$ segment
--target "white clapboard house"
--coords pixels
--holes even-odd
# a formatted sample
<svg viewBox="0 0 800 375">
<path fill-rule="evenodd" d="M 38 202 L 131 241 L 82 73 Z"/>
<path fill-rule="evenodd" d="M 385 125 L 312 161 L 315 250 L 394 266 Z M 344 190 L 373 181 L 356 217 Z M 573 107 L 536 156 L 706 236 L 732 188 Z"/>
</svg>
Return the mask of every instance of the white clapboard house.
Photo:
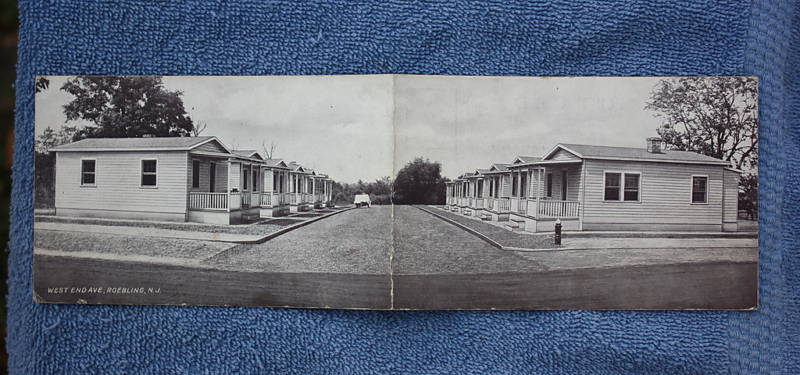
<svg viewBox="0 0 800 375">
<path fill-rule="evenodd" d="M 542 157 L 517 157 L 509 164 L 495 164 L 487 170 L 478 170 L 462 175 L 447 184 L 447 207 L 452 211 L 476 216 L 484 220 L 505 221 L 508 228 L 533 232 L 552 231 L 556 220 L 560 220 L 565 230 L 652 231 L 736 231 L 738 212 L 738 184 L 741 171 L 731 168 L 729 162 L 693 152 L 664 150 L 661 138 L 648 138 L 646 148 L 639 148 L 568 144 L 558 144 Z"/>
<path fill-rule="evenodd" d="M 194 137 L 102 138 L 86 139 L 59 146 L 51 150 L 56 153 L 55 192 L 55 214 L 61 216 L 198 222 L 224 224 L 233 224 L 251 221 L 263 217 L 287 215 L 290 209 L 290 182 L 294 176 L 292 168 L 281 160 L 265 158 L 255 150 L 231 150 L 214 136 Z M 332 180 L 326 178 L 321 183 L 326 187 L 324 199 L 330 203 Z"/>
</svg>

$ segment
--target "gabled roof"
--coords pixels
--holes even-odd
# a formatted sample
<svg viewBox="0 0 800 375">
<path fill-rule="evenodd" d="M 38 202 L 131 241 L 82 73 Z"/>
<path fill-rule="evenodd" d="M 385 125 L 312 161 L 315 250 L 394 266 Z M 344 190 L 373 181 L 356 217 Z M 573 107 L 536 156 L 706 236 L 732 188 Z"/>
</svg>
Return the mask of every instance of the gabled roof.
<svg viewBox="0 0 800 375">
<path fill-rule="evenodd" d="M 510 166 L 510 164 L 502 163 L 496 163 L 492 164 L 488 171 L 486 173 L 492 174 L 493 173 L 499 173 L 508 172 L 508 166 Z"/>
<path fill-rule="evenodd" d="M 467 178 L 475 178 L 483 176 L 483 175 L 489 171 L 489 169 L 476 169 L 475 171 L 467 174 L 466 177 Z"/>
<path fill-rule="evenodd" d="M 512 166 L 516 164 L 524 164 L 536 162 L 541 160 L 543 158 L 531 156 L 517 156 L 512 162 L 510 166 Z"/>
<path fill-rule="evenodd" d="M 305 172 L 305 170 L 301 165 L 294 161 L 292 161 L 287 164 L 287 165 L 292 171 L 301 172 Z"/>
<path fill-rule="evenodd" d="M 249 158 L 251 158 L 260 160 L 264 160 L 264 159 L 257 150 L 232 150 L 233 153 L 242 156 Z"/>
<path fill-rule="evenodd" d="M 214 136 L 199 136 L 197 137 L 157 137 L 135 138 L 89 138 L 55 147 L 50 151 L 63 152 L 96 151 L 188 151 L 209 142 L 215 141 L 221 145 L 227 152 L 231 151 Z"/>
<path fill-rule="evenodd" d="M 284 159 L 265 159 L 264 162 L 268 167 L 279 168 L 283 168 L 287 169 L 289 168 L 287 164 L 282 160 Z"/>
<path fill-rule="evenodd" d="M 659 153 L 652 153 L 643 148 L 604 146 L 560 143 L 544 156 L 543 160 L 547 159 L 560 149 L 564 150 L 571 153 L 580 158 L 587 159 L 623 160 L 683 163 L 707 164 L 722 165 L 729 165 L 728 162 L 712 157 L 689 151 L 684 151 L 666 150 Z"/>
</svg>

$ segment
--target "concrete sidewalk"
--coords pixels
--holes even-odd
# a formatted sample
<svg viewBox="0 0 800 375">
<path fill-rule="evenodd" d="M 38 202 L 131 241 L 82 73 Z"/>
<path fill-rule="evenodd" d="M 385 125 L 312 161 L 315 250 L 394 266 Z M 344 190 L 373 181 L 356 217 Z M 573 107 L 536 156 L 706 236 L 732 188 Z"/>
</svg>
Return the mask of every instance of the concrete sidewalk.
<svg viewBox="0 0 800 375">
<path fill-rule="evenodd" d="M 259 241 L 265 235 L 251 235 L 194 231 L 189 231 L 143 227 L 107 225 L 79 224 L 48 222 L 35 222 L 34 227 L 35 230 L 76 232 L 133 236 L 169 238 L 220 242 L 241 243 L 246 243 Z"/>
<path fill-rule="evenodd" d="M 562 249 L 622 249 L 645 248 L 653 249 L 660 248 L 758 248 L 758 240 L 751 238 L 738 238 L 734 239 L 726 238 L 719 238 L 715 239 L 709 238 L 620 238 L 607 237 L 595 238 L 581 237 L 583 238 L 573 238 L 565 237 L 562 241 Z"/>
</svg>

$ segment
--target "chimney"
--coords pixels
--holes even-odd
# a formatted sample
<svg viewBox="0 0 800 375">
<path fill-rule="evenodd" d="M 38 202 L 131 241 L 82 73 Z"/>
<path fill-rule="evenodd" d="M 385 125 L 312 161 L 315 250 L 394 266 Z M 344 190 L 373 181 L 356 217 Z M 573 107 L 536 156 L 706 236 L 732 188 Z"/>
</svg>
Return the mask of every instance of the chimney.
<svg viewBox="0 0 800 375">
<path fill-rule="evenodd" d="M 647 151 L 650 153 L 662 153 L 662 146 L 663 140 L 659 137 L 649 137 L 651 138 L 647 138 Z"/>
</svg>

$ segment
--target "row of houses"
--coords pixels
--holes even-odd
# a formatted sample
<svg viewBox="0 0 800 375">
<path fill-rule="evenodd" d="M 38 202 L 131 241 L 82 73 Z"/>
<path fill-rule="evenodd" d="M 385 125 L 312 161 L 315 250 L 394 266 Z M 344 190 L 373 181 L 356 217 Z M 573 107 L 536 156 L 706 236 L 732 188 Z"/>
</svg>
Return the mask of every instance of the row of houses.
<svg viewBox="0 0 800 375">
<path fill-rule="evenodd" d="M 266 158 L 256 150 L 232 150 L 214 136 L 193 137 L 93 138 L 62 145 L 51 150 L 55 155 L 55 211 L 58 216 L 198 222 L 221 224 L 233 224 L 252 221 L 264 217 L 282 216 L 290 213 L 331 206 L 333 180 L 326 175 L 292 161 Z"/>
<path fill-rule="evenodd" d="M 638 148 L 569 144 L 558 144 L 541 157 L 518 156 L 509 163 L 497 163 L 465 173 L 447 184 L 446 209 L 486 220 L 504 222 L 507 229 L 535 232 L 553 231 L 556 219 L 561 221 L 564 230 L 645 231 L 736 231 L 738 212 L 738 184 L 741 171 L 731 168 L 730 162 L 692 152 L 665 150 L 661 138 L 647 138 L 647 148 Z"/>
</svg>

